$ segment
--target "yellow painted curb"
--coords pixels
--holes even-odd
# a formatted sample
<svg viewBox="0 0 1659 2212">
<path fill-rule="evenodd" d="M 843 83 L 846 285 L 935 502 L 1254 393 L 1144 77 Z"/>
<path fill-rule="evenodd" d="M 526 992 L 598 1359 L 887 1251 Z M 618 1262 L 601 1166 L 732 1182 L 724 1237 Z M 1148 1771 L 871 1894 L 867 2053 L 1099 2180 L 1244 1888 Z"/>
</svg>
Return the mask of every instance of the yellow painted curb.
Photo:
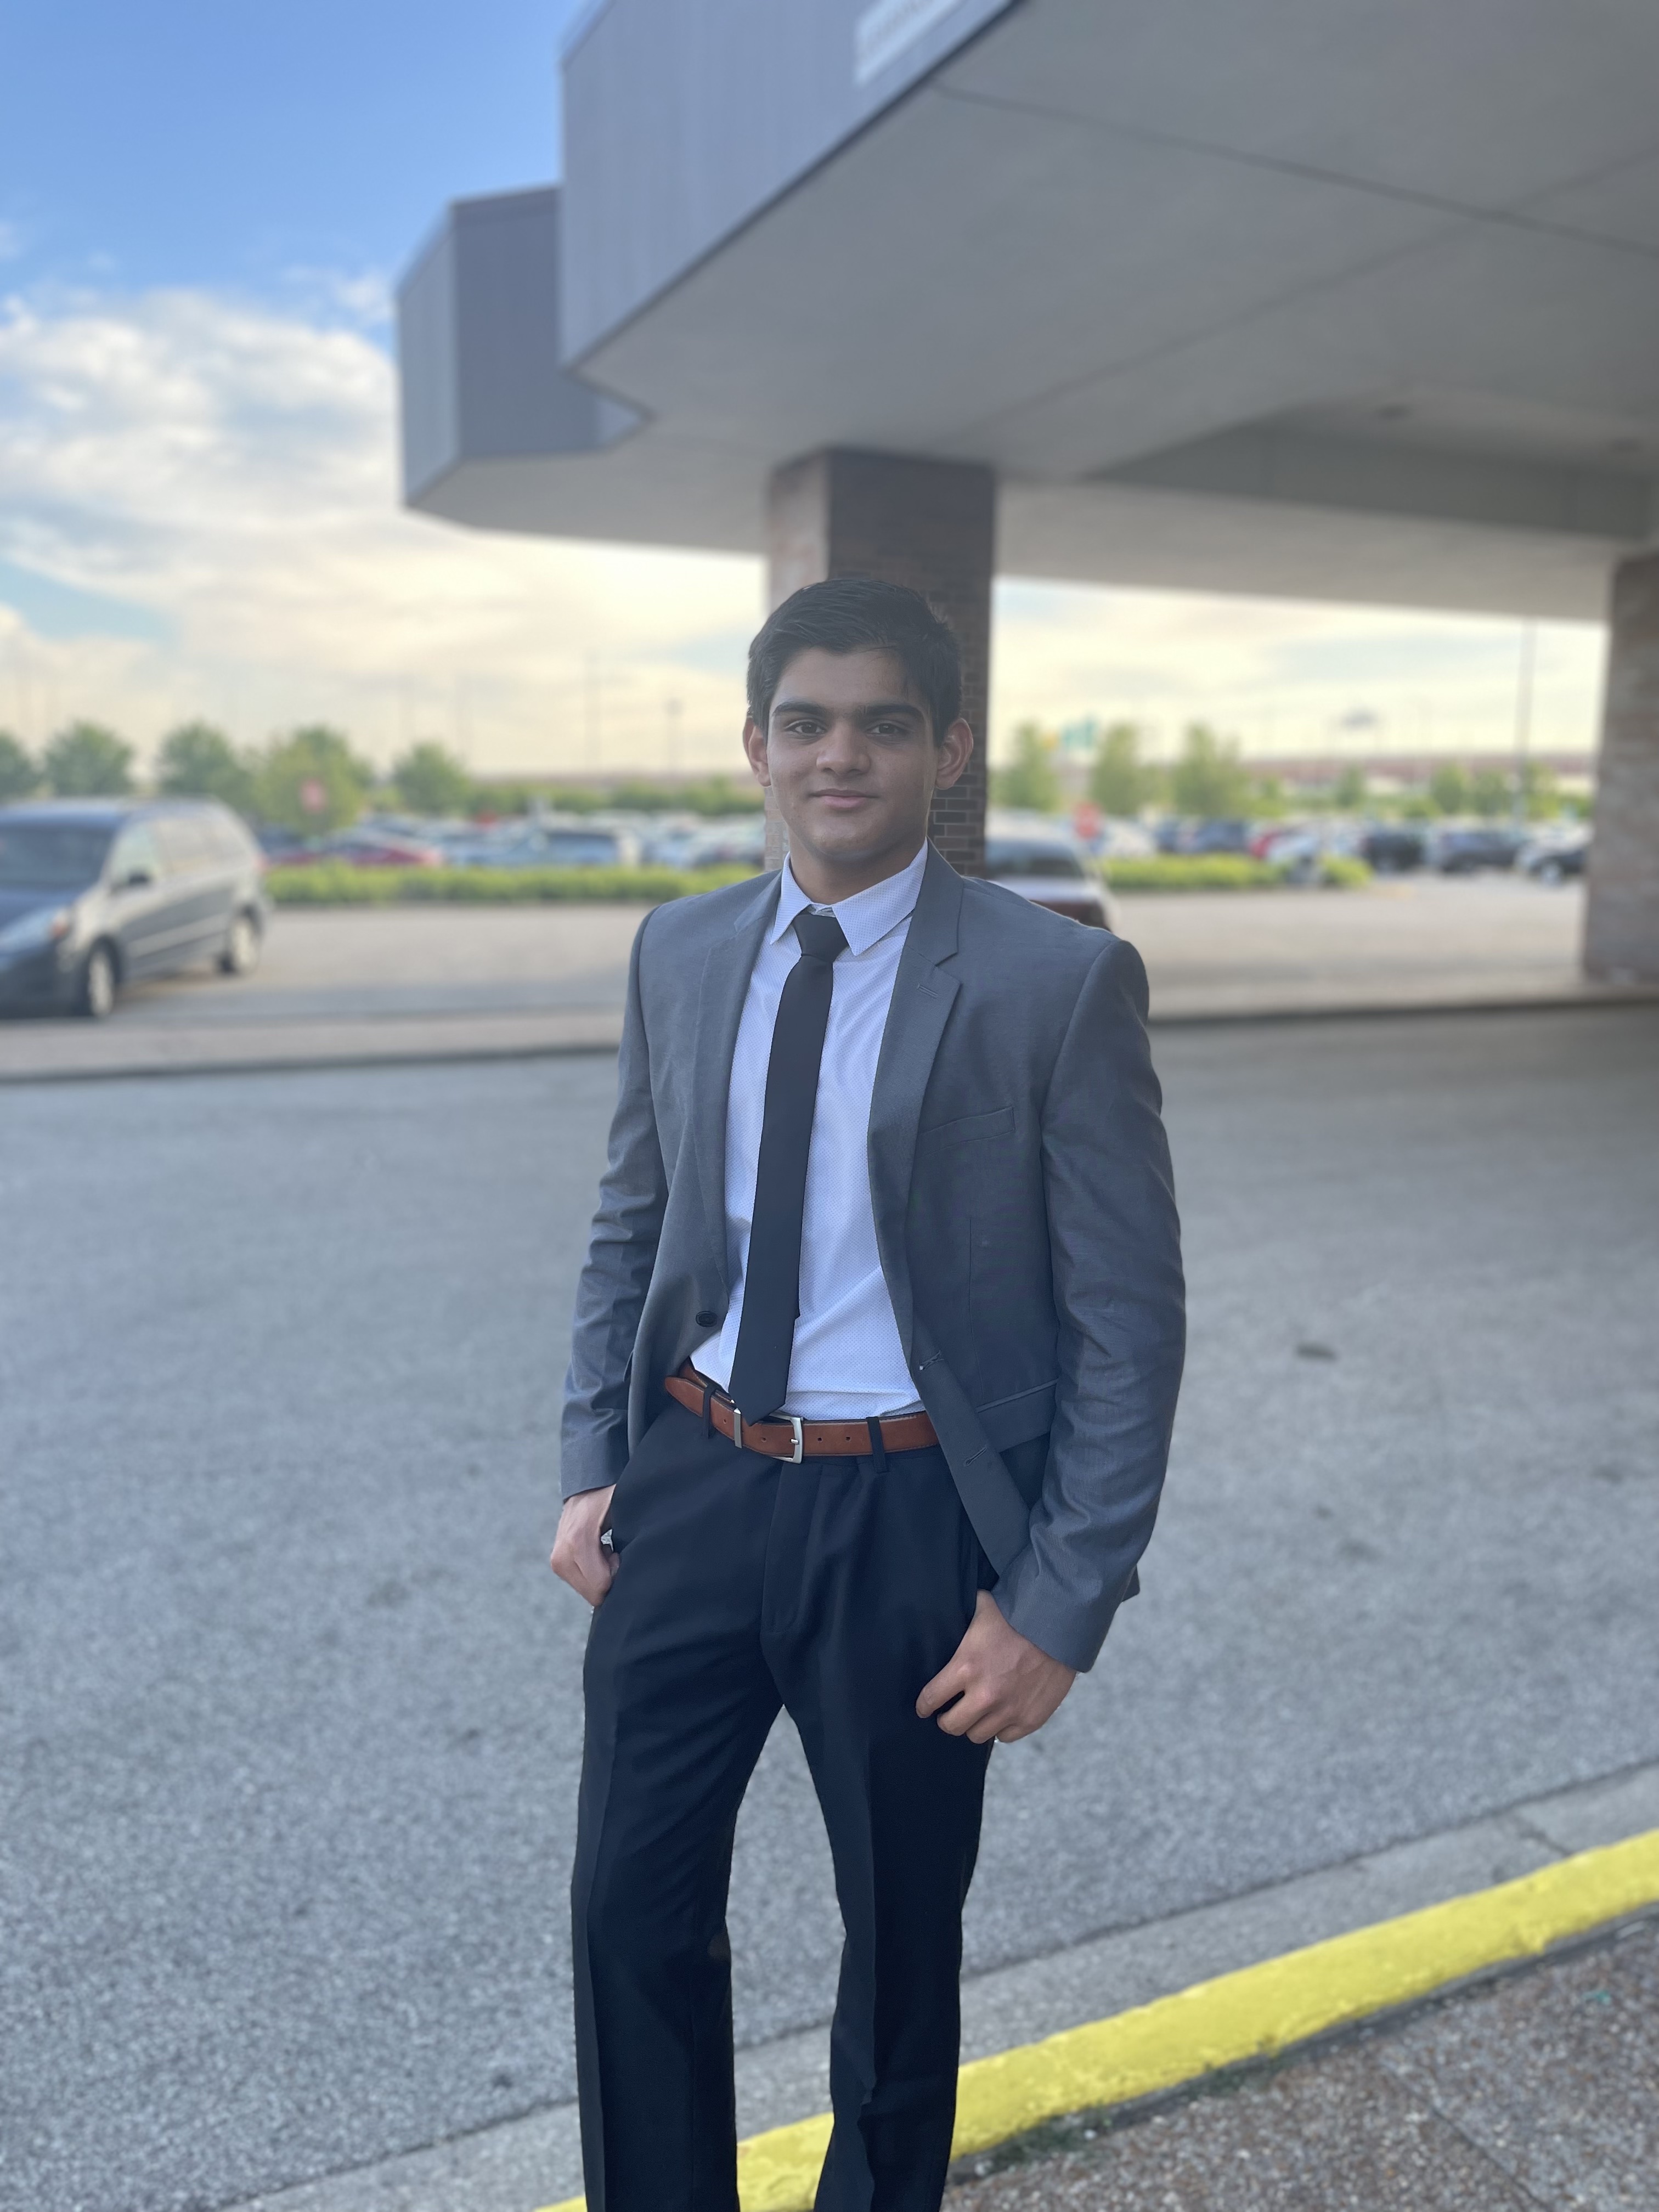
<svg viewBox="0 0 1659 2212">
<path fill-rule="evenodd" d="M 1316 2035 L 1413 2001 L 1482 1970 L 1529 1955 L 1659 1901 L 1659 1829 L 1614 1845 L 1582 1853 L 1521 1879 L 1395 1918 L 1211 1980 L 1141 2007 L 962 2068 L 953 2156 L 980 2151 L 1070 2112 L 1141 2100 L 1233 2064 L 1276 2053 Z M 743 2212 L 809 2212 L 831 2124 L 826 2115 L 763 2133 L 738 2144 L 738 2182 Z M 585 2212 L 580 2197 L 544 2212 Z"/>
</svg>

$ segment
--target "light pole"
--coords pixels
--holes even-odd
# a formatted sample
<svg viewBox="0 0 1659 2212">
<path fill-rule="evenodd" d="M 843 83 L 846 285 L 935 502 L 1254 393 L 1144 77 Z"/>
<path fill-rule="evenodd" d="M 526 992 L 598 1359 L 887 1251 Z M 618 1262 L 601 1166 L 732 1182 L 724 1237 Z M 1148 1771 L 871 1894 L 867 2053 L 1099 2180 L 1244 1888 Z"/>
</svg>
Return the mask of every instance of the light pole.
<svg viewBox="0 0 1659 2212">
<path fill-rule="evenodd" d="M 1518 825 L 1524 820 L 1527 799 L 1527 779 L 1535 652 L 1535 623 L 1530 623 L 1522 625 L 1517 675 L 1515 729 L 1516 763 L 1512 813 L 1515 823 Z"/>
</svg>

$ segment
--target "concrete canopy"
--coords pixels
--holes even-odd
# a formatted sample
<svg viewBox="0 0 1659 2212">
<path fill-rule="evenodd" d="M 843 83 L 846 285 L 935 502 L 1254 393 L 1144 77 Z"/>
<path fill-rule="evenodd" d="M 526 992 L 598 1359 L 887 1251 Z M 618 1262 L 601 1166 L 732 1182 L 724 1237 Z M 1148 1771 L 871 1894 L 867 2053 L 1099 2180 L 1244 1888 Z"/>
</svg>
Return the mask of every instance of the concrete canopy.
<svg viewBox="0 0 1659 2212">
<path fill-rule="evenodd" d="M 832 446 L 987 465 L 999 481 L 998 567 L 1028 575 L 1577 617 L 1601 615 L 1611 562 L 1654 534 L 1659 469 L 1659 13 L 1644 0 L 1603 0 L 1574 11 L 1539 1 L 1243 0 L 1220 12 L 1198 0 L 1029 0 L 1014 7 L 901 0 L 773 12 L 753 0 L 608 0 L 566 58 L 568 174 L 557 207 L 558 252 L 498 276 L 501 301 L 539 285 L 562 335 L 521 374 L 588 397 L 511 443 L 441 428 L 406 471 L 410 503 L 460 523 L 573 537 L 758 551 L 771 471 L 800 453 Z M 434 362 L 499 361 L 515 318 L 434 301 L 427 258 L 404 288 L 405 417 L 429 409 Z M 925 32 L 914 81 L 860 82 L 860 41 L 905 17 Z M 811 51 L 758 27 L 776 13 L 811 16 Z M 712 190 L 703 172 L 736 143 L 749 173 Z"/>
</svg>

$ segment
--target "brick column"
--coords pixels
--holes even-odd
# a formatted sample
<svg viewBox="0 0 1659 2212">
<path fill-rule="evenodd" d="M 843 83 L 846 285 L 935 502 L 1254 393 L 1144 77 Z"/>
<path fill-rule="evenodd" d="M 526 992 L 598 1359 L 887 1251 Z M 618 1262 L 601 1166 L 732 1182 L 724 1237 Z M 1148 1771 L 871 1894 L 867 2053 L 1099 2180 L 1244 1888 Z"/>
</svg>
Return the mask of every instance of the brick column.
<svg viewBox="0 0 1659 2212">
<path fill-rule="evenodd" d="M 1616 568 L 1613 581 L 1602 730 L 1593 841 L 1589 860 L 1583 962 L 1588 975 L 1606 979 L 1659 981 L 1659 550 L 1627 557 Z"/>
<path fill-rule="evenodd" d="M 974 730 L 976 750 L 962 780 L 935 802 L 930 833 L 945 857 L 963 873 L 982 873 L 986 793 L 991 587 L 994 555 L 995 484 L 991 470 L 979 466 L 832 447 L 778 468 L 769 486 L 767 521 L 769 602 L 773 607 L 801 586 L 836 574 L 863 574 L 907 585 L 923 592 L 956 630 L 963 655 L 963 714 Z M 768 852 L 775 866 L 783 847 L 775 823 Z"/>
</svg>

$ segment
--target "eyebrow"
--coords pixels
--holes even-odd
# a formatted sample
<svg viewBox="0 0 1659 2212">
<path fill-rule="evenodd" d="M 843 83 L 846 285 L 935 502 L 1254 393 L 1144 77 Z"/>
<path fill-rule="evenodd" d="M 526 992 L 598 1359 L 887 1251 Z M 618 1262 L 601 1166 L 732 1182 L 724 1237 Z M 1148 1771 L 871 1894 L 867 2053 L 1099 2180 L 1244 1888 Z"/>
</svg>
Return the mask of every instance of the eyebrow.
<svg viewBox="0 0 1659 2212">
<path fill-rule="evenodd" d="M 924 710 L 911 701 L 898 699 L 862 704 L 854 710 L 860 719 L 866 720 L 902 716 L 921 720 L 924 718 Z M 775 701 L 770 712 L 773 716 L 795 713 L 808 713 L 827 720 L 834 719 L 833 711 L 819 702 L 803 698 Z"/>
</svg>

